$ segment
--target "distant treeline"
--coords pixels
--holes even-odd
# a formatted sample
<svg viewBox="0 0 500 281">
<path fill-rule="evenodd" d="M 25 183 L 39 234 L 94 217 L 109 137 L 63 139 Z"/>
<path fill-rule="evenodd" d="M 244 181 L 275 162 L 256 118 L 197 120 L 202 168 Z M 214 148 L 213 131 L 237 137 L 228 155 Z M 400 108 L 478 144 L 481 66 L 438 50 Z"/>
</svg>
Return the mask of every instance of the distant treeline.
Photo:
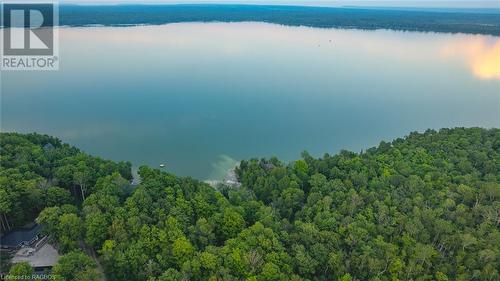
<svg viewBox="0 0 500 281">
<path fill-rule="evenodd" d="M 241 22 L 245 21 L 266 22 L 294 26 L 305 26 L 325 28 L 351 28 L 371 30 L 380 29 L 386 29 L 410 31 L 459 33 L 500 35 L 500 13 L 493 9 L 489 13 L 486 9 L 479 12 L 474 12 L 456 9 L 452 10 L 386 9 L 354 8 L 338 8 L 282 6 L 238 5 L 128 5 L 94 6 L 61 5 L 60 10 L 60 25 L 71 26 L 103 25 L 112 26 L 149 24 L 154 25 L 181 22 Z"/>
</svg>

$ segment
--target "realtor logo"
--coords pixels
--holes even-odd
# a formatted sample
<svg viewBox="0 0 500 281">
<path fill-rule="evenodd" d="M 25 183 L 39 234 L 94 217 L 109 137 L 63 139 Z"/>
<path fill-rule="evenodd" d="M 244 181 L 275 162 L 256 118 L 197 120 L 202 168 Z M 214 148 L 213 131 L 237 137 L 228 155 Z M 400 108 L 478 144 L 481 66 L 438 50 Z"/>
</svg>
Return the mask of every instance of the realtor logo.
<svg viewBox="0 0 500 281">
<path fill-rule="evenodd" d="M 1 62 L 2 70 L 58 70 L 58 43 L 57 31 L 58 11 L 55 3 L 26 3 L 2 3 L 2 17 L 2 55 Z"/>
</svg>

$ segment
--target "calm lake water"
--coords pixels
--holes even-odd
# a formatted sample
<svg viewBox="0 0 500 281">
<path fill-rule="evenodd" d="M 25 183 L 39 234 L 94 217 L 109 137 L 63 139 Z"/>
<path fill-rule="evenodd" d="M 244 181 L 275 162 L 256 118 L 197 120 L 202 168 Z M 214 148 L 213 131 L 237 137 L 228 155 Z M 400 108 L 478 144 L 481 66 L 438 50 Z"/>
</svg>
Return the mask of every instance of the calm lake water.
<svg viewBox="0 0 500 281">
<path fill-rule="evenodd" d="M 366 31 L 289 27 L 260 23 L 184 23 L 159 26 L 71 28 L 60 28 L 60 72 L 1 72 L 1 131 L 36 132 L 53 135 L 91 154 L 114 160 L 130 160 L 135 167 L 146 164 L 156 167 L 165 162 L 168 171 L 201 179 L 218 179 L 240 159 L 276 156 L 287 161 L 299 158 L 301 151 L 306 150 L 316 156 L 345 149 L 358 151 L 416 130 L 460 126 L 500 127 L 500 37 L 385 31 Z"/>
</svg>

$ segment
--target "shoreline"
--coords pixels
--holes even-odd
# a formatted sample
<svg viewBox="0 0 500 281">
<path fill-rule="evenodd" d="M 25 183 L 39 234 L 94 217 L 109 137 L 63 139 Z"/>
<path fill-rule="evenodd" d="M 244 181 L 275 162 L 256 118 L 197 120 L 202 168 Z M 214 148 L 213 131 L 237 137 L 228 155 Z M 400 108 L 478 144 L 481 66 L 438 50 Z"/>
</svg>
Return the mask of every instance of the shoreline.
<svg viewBox="0 0 500 281">
<path fill-rule="evenodd" d="M 490 13 L 456 9 L 452 11 L 431 9 L 409 9 L 354 7 L 321 7 L 278 5 L 247 5 L 233 4 L 211 5 L 188 5 L 179 4 L 175 5 L 106 5 L 102 6 L 94 5 L 60 5 L 60 26 L 78 27 L 93 26 L 118 26 L 159 25 L 171 23 L 196 22 L 264 22 L 292 26 L 303 26 L 319 28 L 341 28 L 367 30 L 377 30 L 384 29 L 401 31 L 422 32 L 478 34 L 500 36 L 500 13 L 495 9 Z"/>
</svg>

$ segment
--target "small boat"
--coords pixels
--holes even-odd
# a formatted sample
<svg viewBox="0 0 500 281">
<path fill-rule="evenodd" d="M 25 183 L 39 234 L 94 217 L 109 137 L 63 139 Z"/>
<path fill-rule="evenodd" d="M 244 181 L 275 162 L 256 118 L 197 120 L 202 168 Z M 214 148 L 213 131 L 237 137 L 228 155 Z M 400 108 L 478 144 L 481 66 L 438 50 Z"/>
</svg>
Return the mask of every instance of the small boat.
<svg viewBox="0 0 500 281">
<path fill-rule="evenodd" d="M 158 165 L 161 167 L 159 168 L 163 168 L 167 165 L 163 164 Z"/>
</svg>

